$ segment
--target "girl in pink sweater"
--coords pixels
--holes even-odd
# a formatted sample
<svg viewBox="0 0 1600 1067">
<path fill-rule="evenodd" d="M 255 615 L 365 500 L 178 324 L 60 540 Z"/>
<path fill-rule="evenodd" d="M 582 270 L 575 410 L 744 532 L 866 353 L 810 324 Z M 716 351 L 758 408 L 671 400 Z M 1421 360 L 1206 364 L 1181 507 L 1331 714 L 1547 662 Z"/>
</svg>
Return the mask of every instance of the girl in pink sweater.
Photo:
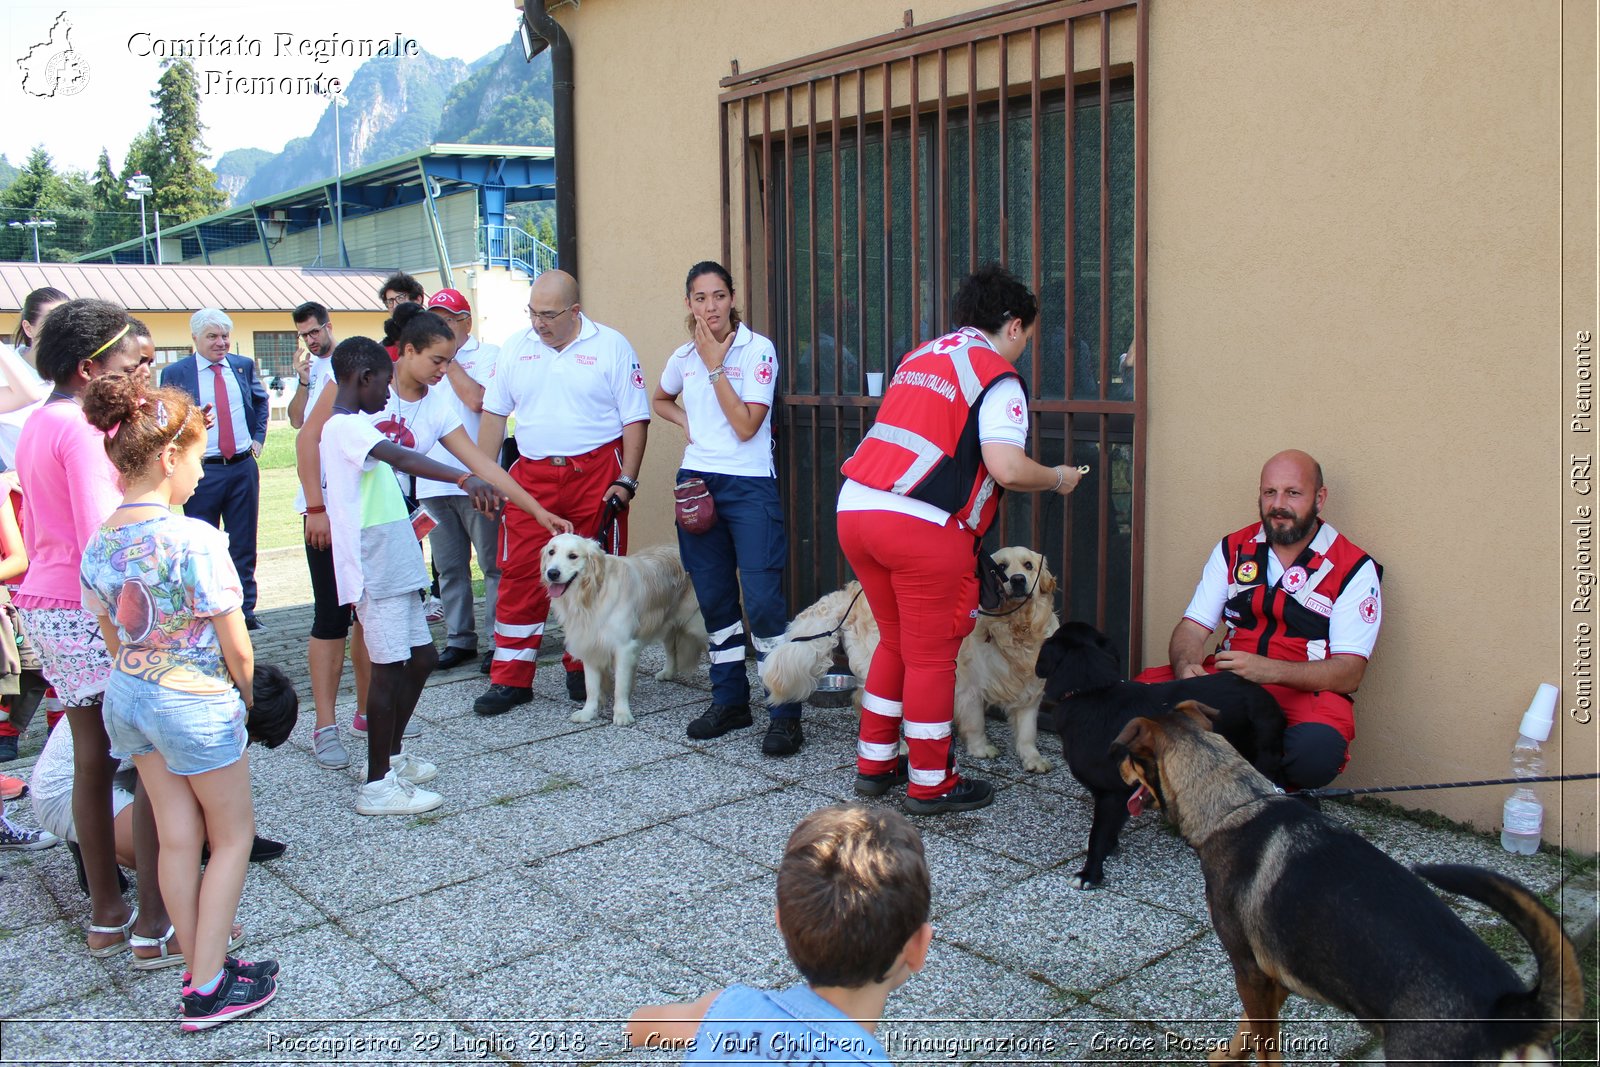
<svg viewBox="0 0 1600 1067">
<path fill-rule="evenodd" d="M 139 352 L 126 312 L 114 303 L 77 299 L 56 307 L 45 321 L 33 351 L 40 375 L 54 386 L 46 402 L 26 421 L 17 445 L 17 469 L 23 485 L 23 533 L 30 568 L 14 599 L 46 676 L 58 692 L 73 732 L 75 759 L 73 812 L 91 897 L 90 954 L 105 958 L 128 950 L 136 923 L 141 934 L 158 938 L 169 926 L 157 887 L 140 878 L 142 910 L 130 911 L 119 890 L 113 838 L 112 778 L 116 765 L 101 715 L 101 700 L 112 668 L 96 619 L 82 608 L 79 571 L 83 549 L 92 534 L 121 501 L 116 471 L 106 454 L 103 434 L 86 423 L 80 398 L 90 382 L 103 375 L 130 373 L 138 366 Z M 135 807 L 136 835 L 143 826 L 153 847 L 156 838 L 147 800 L 140 798 Z"/>
</svg>

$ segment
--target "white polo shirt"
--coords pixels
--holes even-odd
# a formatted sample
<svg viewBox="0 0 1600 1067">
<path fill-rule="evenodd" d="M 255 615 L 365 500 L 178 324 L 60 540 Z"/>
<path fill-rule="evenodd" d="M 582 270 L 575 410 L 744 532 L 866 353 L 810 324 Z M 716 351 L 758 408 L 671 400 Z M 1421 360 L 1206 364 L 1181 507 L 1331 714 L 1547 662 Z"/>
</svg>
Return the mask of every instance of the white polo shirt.
<svg viewBox="0 0 1600 1067">
<path fill-rule="evenodd" d="M 620 333 L 580 315 L 578 336 L 559 352 L 544 343 L 531 327 L 508 338 L 502 347 L 494 380 L 488 385 L 483 405 L 485 412 L 517 419 L 515 435 L 520 455 L 534 459 L 585 454 L 617 440 L 626 424 L 649 421 L 650 412 L 643 374 L 632 347 Z"/>
<path fill-rule="evenodd" d="M 500 350 L 498 346 L 480 344 L 477 339 L 469 337 L 468 342 L 456 353 L 455 362 L 479 385 L 487 389 L 495 376 L 497 358 Z M 447 377 L 429 392 L 437 390 L 448 393 L 456 405 L 461 423 L 476 443 L 482 415 L 471 410 L 460 399 Z M 453 483 L 440 482 L 429 479 L 419 479 L 417 483 L 417 496 L 419 500 L 447 496 L 466 496 L 465 492 Z M 429 458 L 463 473 L 467 470 L 442 444 L 436 444 L 427 452 Z M 498 462 L 498 450 L 486 449 L 491 460 Z"/>
<path fill-rule="evenodd" d="M 771 413 L 777 381 L 777 359 L 772 341 L 740 324 L 722 366 L 725 375 L 743 402 L 766 405 L 768 411 L 755 435 L 741 442 L 717 400 L 715 383 L 707 381 L 707 370 L 692 341 L 679 348 L 668 360 L 659 383 L 663 392 L 681 397 L 688 420 L 689 442 L 681 465 L 689 470 L 730 475 L 772 477 Z"/>
</svg>

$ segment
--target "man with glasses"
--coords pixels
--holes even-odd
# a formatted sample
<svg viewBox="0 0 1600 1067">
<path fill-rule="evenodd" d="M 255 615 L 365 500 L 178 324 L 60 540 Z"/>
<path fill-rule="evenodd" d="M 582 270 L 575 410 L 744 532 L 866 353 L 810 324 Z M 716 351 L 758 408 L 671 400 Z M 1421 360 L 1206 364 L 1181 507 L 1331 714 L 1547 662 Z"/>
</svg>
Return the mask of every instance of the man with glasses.
<svg viewBox="0 0 1600 1067">
<path fill-rule="evenodd" d="M 411 276 L 405 272 L 397 271 L 388 277 L 380 287 L 379 296 L 386 309 L 391 311 L 400 304 L 406 302 L 423 303 L 425 296 L 422 286 Z"/>
<path fill-rule="evenodd" d="M 319 303 L 307 302 L 294 309 L 292 316 L 299 343 L 308 355 L 303 364 L 297 357 L 295 369 L 298 387 L 286 410 L 292 428 L 301 429 L 306 412 L 320 390 L 332 378 L 331 356 L 336 340 L 327 309 Z M 302 497 L 300 508 L 302 515 L 304 506 Z"/>
<path fill-rule="evenodd" d="M 499 522 L 477 511 L 464 491 L 452 483 L 421 479 L 417 483 L 417 495 L 437 524 L 428 534 L 447 628 L 446 647 L 439 657 L 437 670 L 449 670 L 476 658 L 478 645 L 470 563 L 475 548 L 485 580 L 485 618 L 493 626 L 500 575 L 497 545 Z M 468 433 L 477 437 L 486 388 L 494 379 L 499 346 L 481 344 L 471 333 L 473 318 L 469 302 L 459 290 L 448 288 L 436 292 L 427 300 L 427 309 L 444 319 L 452 331 L 457 346 L 454 360 L 447 365 L 446 380 Z M 466 474 L 466 468 L 440 443 L 428 452 L 427 457 Z M 481 673 L 489 674 L 492 664 L 492 651 L 481 660 Z M 496 447 L 484 449 L 492 457 L 498 457 L 498 443 L 488 442 Z"/>
<path fill-rule="evenodd" d="M 515 416 L 519 457 L 509 473 L 550 511 L 571 521 L 578 532 L 592 536 L 599 532 L 610 500 L 617 504 L 614 551 L 626 552 L 625 510 L 637 490 L 650 413 L 643 375 L 632 347 L 621 334 L 582 315 L 576 280 L 562 270 L 543 272 L 531 287 L 528 305 L 531 327 L 507 338 L 484 398 L 479 447 L 494 450 L 505 435 L 507 417 Z M 548 595 L 539 578 L 540 558 L 550 533 L 514 509 L 506 510 L 500 542 L 501 582 L 494 626 L 495 646 L 489 689 L 474 702 L 475 713 L 497 715 L 530 701 L 536 660 L 549 607 Z M 579 702 L 587 697 L 581 663 L 564 655 L 568 696 Z"/>
</svg>

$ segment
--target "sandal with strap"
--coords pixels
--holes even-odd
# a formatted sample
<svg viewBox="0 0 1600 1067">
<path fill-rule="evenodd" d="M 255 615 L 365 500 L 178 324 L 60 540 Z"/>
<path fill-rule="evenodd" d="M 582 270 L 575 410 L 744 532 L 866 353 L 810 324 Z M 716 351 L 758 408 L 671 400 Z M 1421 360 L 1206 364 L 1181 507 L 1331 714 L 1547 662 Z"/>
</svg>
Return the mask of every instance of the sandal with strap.
<svg viewBox="0 0 1600 1067">
<path fill-rule="evenodd" d="M 139 914 L 138 909 L 134 908 L 125 924 L 110 926 L 88 925 L 87 930 L 89 934 L 120 935 L 121 940 L 104 946 L 89 948 L 90 956 L 97 958 L 107 958 L 129 950 L 131 933 Z"/>
<path fill-rule="evenodd" d="M 175 936 L 175 927 L 169 925 L 166 933 L 157 939 L 135 934 L 128 939 L 133 950 L 156 948 L 160 953 L 155 956 L 141 956 L 135 951 L 131 968 L 138 971 L 151 971 L 186 965 L 186 957 L 182 951 L 172 949 L 170 943 Z M 226 951 L 232 952 L 242 945 L 244 938 L 242 927 L 235 922 Z"/>
</svg>

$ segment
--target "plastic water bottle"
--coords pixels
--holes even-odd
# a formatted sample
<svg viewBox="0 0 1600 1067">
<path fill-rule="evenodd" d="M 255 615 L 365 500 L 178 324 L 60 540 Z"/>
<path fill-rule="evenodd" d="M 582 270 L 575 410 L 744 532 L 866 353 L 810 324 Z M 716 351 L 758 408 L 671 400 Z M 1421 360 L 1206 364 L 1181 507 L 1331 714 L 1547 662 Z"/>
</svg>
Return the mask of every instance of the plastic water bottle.
<svg viewBox="0 0 1600 1067">
<path fill-rule="evenodd" d="M 1549 684 L 1541 684 L 1519 727 L 1519 736 L 1512 751 L 1511 762 L 1512 776 L 1523 779 L 1543 776 L 1542 744 L 1550 735 L 1558 693 L 1557 687 Z M 1532 788 L 1521 784 L 1509 795 L 1503 807 L 1501 843 L 1504 849 L 1515 854 L 1533 855 L 1537 850 L 1541 840 L 1543 806 Z"/>
</svg>

